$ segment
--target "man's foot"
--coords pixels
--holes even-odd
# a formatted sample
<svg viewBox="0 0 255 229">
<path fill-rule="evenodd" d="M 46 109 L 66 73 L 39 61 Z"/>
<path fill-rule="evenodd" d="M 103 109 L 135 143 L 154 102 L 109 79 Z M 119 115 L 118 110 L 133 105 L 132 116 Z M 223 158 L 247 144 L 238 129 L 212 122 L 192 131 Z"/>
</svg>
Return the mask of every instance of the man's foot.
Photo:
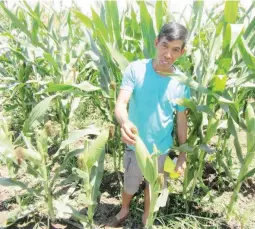
<svg viewBox="0 0 255 229">
<path fill-rule="evenodd" d="M 129 210 L 121 209 L 121 211 L 115 216 L 111 217 L 106 225 L 112 227 L 117 227 L 128 218 L 129 214 Z"/>
</svg>

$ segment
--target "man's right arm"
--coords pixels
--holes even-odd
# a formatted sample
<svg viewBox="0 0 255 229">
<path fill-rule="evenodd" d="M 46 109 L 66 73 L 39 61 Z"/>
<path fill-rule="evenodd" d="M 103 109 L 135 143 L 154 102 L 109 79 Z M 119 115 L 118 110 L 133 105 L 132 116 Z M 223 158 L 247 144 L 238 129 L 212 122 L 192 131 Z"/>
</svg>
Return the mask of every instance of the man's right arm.
<svg viewBox="0 0 255 229">
<path fill-rule="evenodd" d="M 137 129 L 134 124 L 130 121 L 129 121 L 127 109 L 127 106 L 129 102 L 132 92 L 129 92 L 131 91 L 121 89 L 119 94 L 118 97 L 115 108 L 115 116 L 117 120 L 121 127 L 121 129 L 122 141 L 126 143 L 126 144 L 133 145 L 135 144 L 135 137 L 134 130 L 138 130 Z"/>
</svg>

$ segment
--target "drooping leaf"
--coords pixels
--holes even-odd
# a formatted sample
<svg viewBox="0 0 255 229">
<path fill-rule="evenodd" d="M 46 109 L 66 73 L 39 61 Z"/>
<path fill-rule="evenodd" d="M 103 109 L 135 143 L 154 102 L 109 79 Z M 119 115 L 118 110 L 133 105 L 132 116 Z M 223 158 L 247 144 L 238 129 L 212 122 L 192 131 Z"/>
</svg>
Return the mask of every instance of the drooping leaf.
<svg viewBox="0 0 255 229">
<path fill-rule="evenodd" d="M 43 118 L 47 111 L 50 106 L 51 102 L 57 95 L 53 95 L 45 99 L 36 105 L 32 110 L 27 120 L 25 120 L 23 128 L 24 135 L 25 134 L 32 128 L 35 121 L 39 121 Z"/>
</svg>

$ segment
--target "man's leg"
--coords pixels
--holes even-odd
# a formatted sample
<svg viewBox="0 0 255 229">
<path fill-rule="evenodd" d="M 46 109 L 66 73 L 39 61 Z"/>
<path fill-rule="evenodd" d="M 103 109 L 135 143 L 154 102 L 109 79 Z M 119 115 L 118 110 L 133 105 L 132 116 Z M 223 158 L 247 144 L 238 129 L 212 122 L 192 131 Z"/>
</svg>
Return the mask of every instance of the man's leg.
<svg viewBox="0 0 255 229">
<path fill-rule="evenodd" d="M 119 222 L 122 222 L 127 216 L 129 212 L 130 205 L 133 195 L 138 191 L 140 183 L 142 182 L 143 178 L 142 174 L 137 163 L 135 155 L 135 152 L 128 148 L 127 148 L 124 155 L 123 166 L 124 164 L 124 187 L 122 193 L 122 206 L 120 212 L 114 217 L 115 218 L 110 220 L 113 222 L 107 225 L 112 226 L 117 226 Z"/>
<path fill-rule="evenodd" d="M 127 194 L 123 189 L 122 194 L 122 207 L 120 211 L 116 216 L 116 217 L 118 220 L 124 218 L 129 212 L 130 204 L 133 197 L 133 195 L 131 195 Z"/>
</svg>

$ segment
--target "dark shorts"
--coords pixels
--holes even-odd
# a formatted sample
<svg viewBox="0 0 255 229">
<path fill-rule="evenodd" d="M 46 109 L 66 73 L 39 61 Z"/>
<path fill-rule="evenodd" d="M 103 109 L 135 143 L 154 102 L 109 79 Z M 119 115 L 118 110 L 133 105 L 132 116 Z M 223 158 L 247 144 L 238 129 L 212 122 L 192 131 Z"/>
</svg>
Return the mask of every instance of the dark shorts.
<svg viewBox="0 0 255 229">
<path fill-rule="evenodd" d="M 127 147 L 125 151 L 123 162 L 124 170 L 124 190 L 127 194 L 131 195 L 135 194 L 138 190 L 140 185 L 144 179 L 140 169 L 138 165 L 134 151 Z M 158 172 L 160 173 L 164 173 L 164 187 L 168 186 L 167 185 L 167 175 L 164 171 L 164 164 L 167 154 L 165 154 L 158 157 Z"/>
</svg>

